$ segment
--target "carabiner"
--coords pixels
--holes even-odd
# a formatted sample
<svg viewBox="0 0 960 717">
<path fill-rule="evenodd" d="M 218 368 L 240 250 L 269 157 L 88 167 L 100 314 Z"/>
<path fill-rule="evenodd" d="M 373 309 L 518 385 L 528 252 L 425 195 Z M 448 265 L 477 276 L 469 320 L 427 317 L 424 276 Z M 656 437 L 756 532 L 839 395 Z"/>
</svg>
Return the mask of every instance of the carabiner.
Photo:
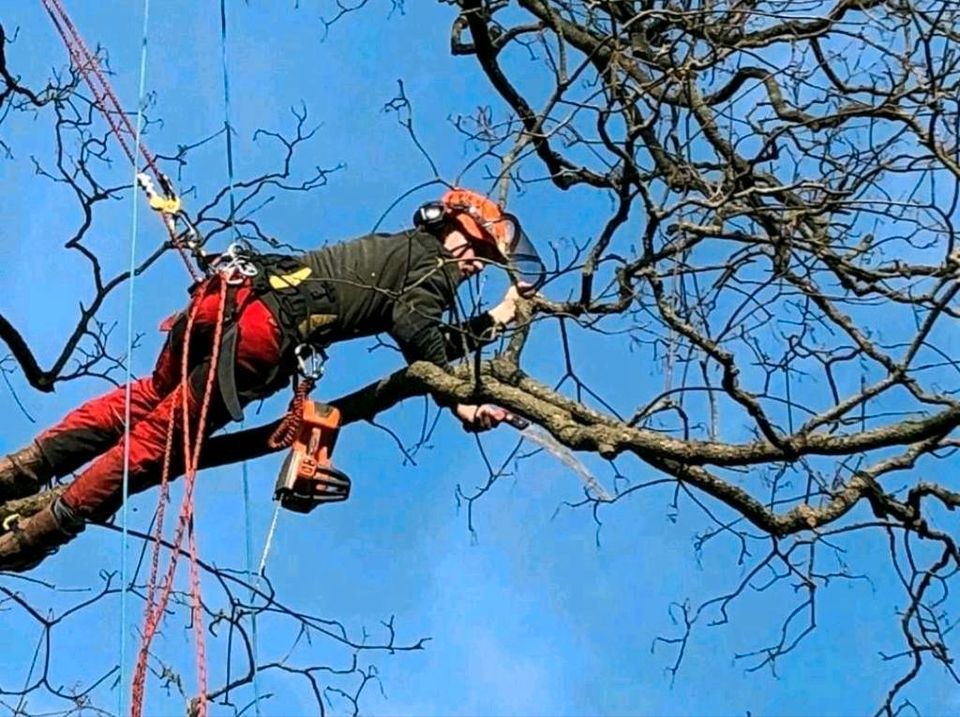
<svg viewBox="0 0 960 717">
<path fill-rule="evenodd" d="M 249 258 L 253 251 L 249 244 L 240 239 L 230 244 L 225 252 L 218 257 L 211 265 L 211 271 L 217 272 L 227 284 L 234 285 L 242 284 L 249 278 L 255 277 L 259 271 L 255 263 Z"/>
<path fill-rule="evenodd" d="M 294 355 L 297 361 L 297 368 L 299 375 L 303 378 L 317 381 L 323 376 L 326 361 L 328 357 L 323 348 L 309 343 L 301 343 L 294 348 Z"/>
<path fill-rule="evenodd" d="M 203 240 L 199 232 L 185 211 L 181 209 L 175 216 L 175 220 L 182 223 L 186 228 L 177 236 L 177 241 L 183 243 L 190 251 L 197 252 L 202 246 Z"/>
</svg>

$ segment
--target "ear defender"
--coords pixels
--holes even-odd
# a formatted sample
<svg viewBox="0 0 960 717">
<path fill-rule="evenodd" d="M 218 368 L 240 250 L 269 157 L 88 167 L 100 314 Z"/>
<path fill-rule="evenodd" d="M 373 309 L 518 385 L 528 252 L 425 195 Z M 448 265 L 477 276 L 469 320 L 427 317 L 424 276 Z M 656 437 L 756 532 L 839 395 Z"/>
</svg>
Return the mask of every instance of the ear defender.
<svg viewBox="0 0 960 717">
<path fill-rule="evenodd" d="M 413 215 L 413 225 L 418 228 L 435 228 L 443 222 L 447 213 L 446 208 L 442 202 L 429 202 L 420 206 Z"/>
</svg>

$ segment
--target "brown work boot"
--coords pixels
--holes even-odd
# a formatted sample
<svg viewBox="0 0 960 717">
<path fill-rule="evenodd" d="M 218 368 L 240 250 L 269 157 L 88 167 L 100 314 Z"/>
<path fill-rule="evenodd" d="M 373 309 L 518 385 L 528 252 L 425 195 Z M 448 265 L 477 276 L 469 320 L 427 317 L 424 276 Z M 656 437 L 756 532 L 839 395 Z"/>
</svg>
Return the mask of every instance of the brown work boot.
<svg viewBox="0 0 960 717">
<path fill-rule="evenodd" d="M 43 455 L 37 443 L 32 441 L 28 446 L 16 452 L 0 458 L 0 503 L 19 498 L 27 497 L 36 493 L 53 478 L 53 472 Z"/>
<path fill-rule="evenodd" d="M 9 522 L 8 530 L 0 535 L 0 571 L 23 572 L 37 566 L 46 557 L 54 553 L 61 546 L 73 539 L 84 527 L 82 520 L 77 520 L 59 499 L 37 513 L 26 518 L 15 518 Z"/>
</svg>

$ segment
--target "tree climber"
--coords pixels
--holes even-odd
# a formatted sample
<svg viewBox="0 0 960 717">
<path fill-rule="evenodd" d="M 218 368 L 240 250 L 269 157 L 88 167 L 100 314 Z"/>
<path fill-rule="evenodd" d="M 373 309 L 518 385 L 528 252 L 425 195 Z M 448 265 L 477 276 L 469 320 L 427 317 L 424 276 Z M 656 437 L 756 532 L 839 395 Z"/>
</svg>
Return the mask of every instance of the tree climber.
<svg viewBox="0 0 960 717">
<path fill-rule="evenodd" d="M 157 484 L 170 438 L 173 458 L 182 462 L 183 426 L 171 417 L 185 410 L 196 427 L 214 353 L 218 355 L 205 435 L 242 418 L 242 405 L 271 395 L 288 383 L 297 368 L 296 350 L 304 345 L 319 349 L 339 341 L 385 333 L 394 338 L 407 362 L 423 360 L 442 365 L 494 339 L 502 327 L 514 321 L 519 293 L 540 284 L 544 266 L 515 218 L 478 193 L 452 188 L 440 201 L 422 205 L 414 216 L 415 228 L 396 234 L 374 234 L 295 256 L 242 253 L 230 255 L 210 278 L 194 286 L 189 308 L 164 323 L 168 336 L 151 376 L 136 380 L 130 385 L 129 490 L 133 494 Z M 0 536 L 0 570 L 24 571 L 31 568 L 83 530 L 86 520 L 105 520 L 121 506 L 125 456 L 125 388 L 121 387 L 81 405 L 22 449 L 0 460 L 0 503 L 35 494 L 55 478 L 65 477 L 92 460 L 56 500 L 34 515 L 19 520 Z M 457 284 L 482 271 L 488 262 L 507 266 L 514 280 L 500 304 L 463 323 L 443 323 L 444 312 L 455 312 Z M 498 425 L 509 416 L 501 407 L 456 404 L 449 406 L 468 430 L 481 431 Z M 228 283 L 219 350 L 214 352 L 214 337 L 221 315 L 221 282 Z M 190 314 L 194 317 L 188 347 L 183 346 Z"/>
</svg>

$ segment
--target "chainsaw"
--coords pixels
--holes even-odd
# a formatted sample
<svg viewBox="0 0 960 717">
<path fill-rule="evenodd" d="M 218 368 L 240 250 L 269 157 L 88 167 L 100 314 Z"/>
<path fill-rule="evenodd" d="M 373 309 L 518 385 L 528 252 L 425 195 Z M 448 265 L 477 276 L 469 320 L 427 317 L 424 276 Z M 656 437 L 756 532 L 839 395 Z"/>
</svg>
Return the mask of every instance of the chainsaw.
<svg viewBox="0 0 960 717">
<path fill-rule="evenodd" d="M 298 433 L 283 464 L 275 486 L 274 497 L 284 508 L 301 513 L 308 513 L 321 504 L 346 500 L 349 496 L 351 484 L 349 476 L 332 466 L 331 457 L 341 422 L 340 412 L 335 407 L 319 402 L 307 400 L 303 403 L 302 419 Z"/>
</svg>

